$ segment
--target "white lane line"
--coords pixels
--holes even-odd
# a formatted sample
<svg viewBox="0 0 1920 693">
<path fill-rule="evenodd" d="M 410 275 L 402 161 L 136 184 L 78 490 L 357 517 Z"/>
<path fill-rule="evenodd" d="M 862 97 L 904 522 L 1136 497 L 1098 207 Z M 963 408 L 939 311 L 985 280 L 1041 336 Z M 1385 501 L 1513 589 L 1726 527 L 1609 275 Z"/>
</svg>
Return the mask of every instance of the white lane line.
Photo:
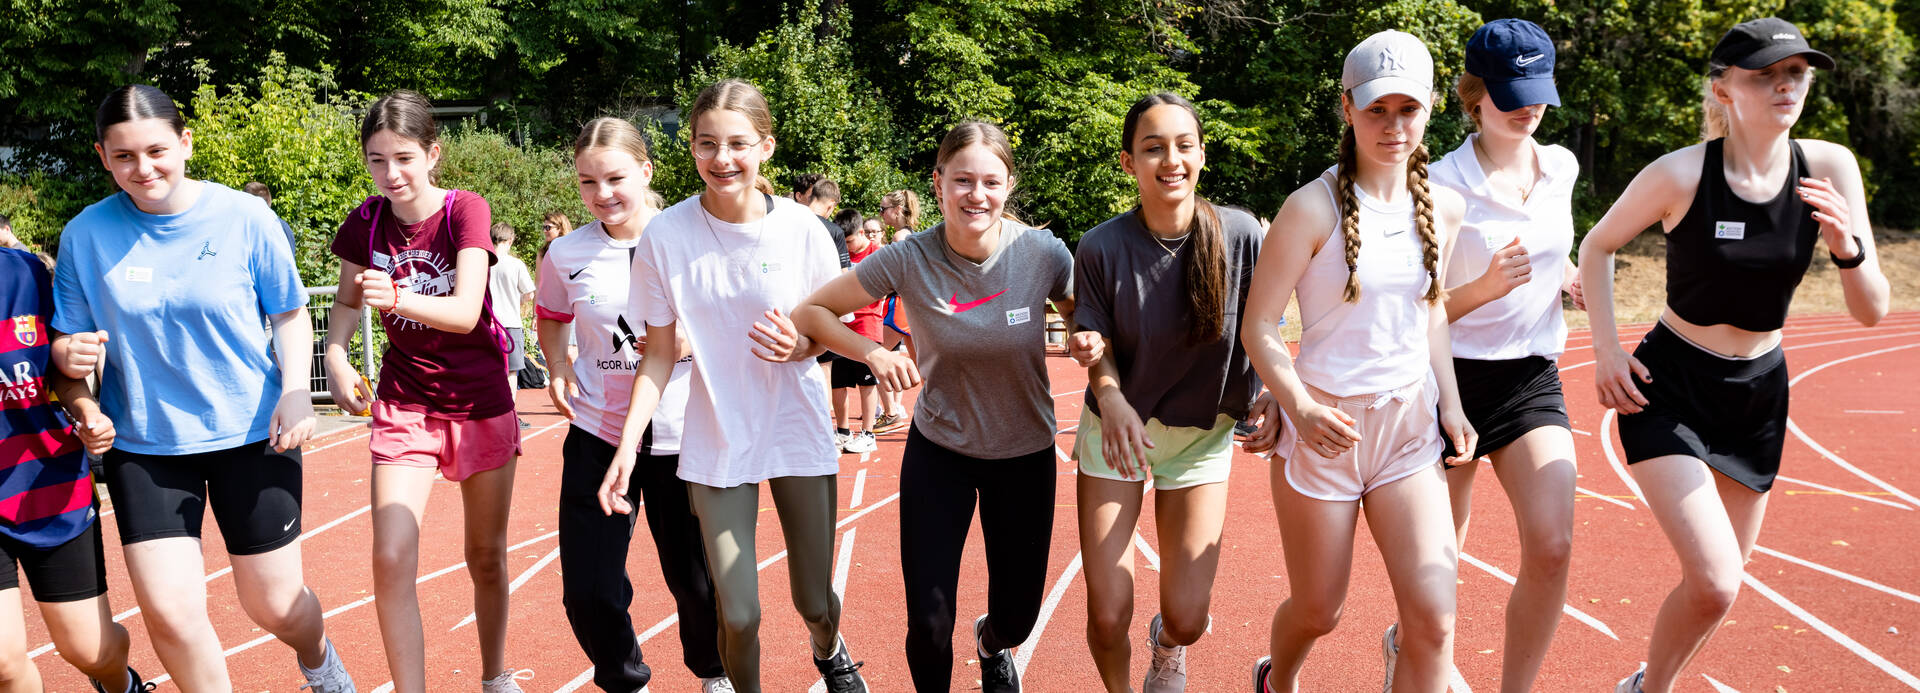
<svg viewBox="0 0 1920 693">
<path fill-rule="evenodd" d="M 226 650 L 223 656 L 228 658 L 274 639 L 274 635 L 266 634 Z M 327 611 L 323 615 L 323 620 L 375 601 L 375 596 L 370 595 Z M 416 585 L 420 584 L 455 571 L 467 565 L 463 561 L 417 578 Z M 557 536 L 558 531 L 553 531 L 529 539 L 508 547 L 507 551 L 514 551 Z M 163 674 L 156 678 L 147 680 L 151 683 L 162 683 L 171 679 L 169 674 Z M 391 691 L 393 686 L 392 681 L 378 688 L 374 689 L 376 693 L 380 691 Z"/>
<path fill-rule="evenodd" d="M 1902 683 L 1915 690 L 1920 690 L 1920 679 L 1849 637 L 1778 593 L 1749 574 L 1743 577 L 1743 583 L 1813 628 Z"/>
<path fill-rule="evenodd" d="M 1055 394 L 1051 395 L 1051 397 L 1056 399 L 1062 397 L 1078 394 L 1085 392 L 1084 388 Z"/>
<path fill-rule="evenodd" d="M 1702 673 L 1702 677 L 1712 686 L 1716 693 L 1741 693 L 1736 689 L 1732 688 Z"/>
<path fill-rule="evenodd" d="M 1910 601 L 1920 604 L 1920 595 L 1907 592 L 1861 577 L 1796 557 L 1762 546 L 1755 545 L 1755 551 L 1811 569 Z"/>
<path fill-rule="evenodd" d="M 847 529 L 840 539 L 841 545 L 836 564 L 832 585 L 836 595 L 844 597 L 846 584 L 848 579 L 857 532 L 857 528 Z"/>
<path fill-rule="evenodd" d="M 1055 583 L 1044 601 L 1033 628 L 1028 638 L 1015 652 L 1016 671 L 1025 671 L 1030 660 L 1044 631 L 1065 593 L 1081 570 L 1083 562 L 1083 555 L 1078 551 Z"/>
<path fill-rule="evenodd" d="M 1920 335 L 1920 332 L 1900 332 L 1880 335 L 1875 335 L 1846 339 L 1834 340 L 1805 344 L 1793 344 L 1783 346 L 1783 350 L 1791 350 L 1882 339 Z M 1563 373 L 1576 368 L 1593 365 L 1596 361 L 1590 360 L 1559 368 L 1559 372 Z M 1835 332 L 1815 333 L 1801 336 L 1815 336 L 1821 334 L 1833 334 L 1851 330 L 1844 330 Z M 1632 345 L 1623 343 L 1622 347 L 1629 347 Z"/>
<path fill-rule="evenodd" d="M 849 508 L 858 508 L 862 503 L 868 472 L 868 468 L 862 467 L 857 471 L 851 495 Z"/>
<path fill-rule="evenodd" d="M 1640 488 L 1621 463 L 1619 456 L 1613 445 L 1613 438 L 1611 432 L 1617 413 L 1615 409 L 1608 409 L 1603 416 L 1600 435 L 1604 454 L 1615 473 L 1641 503 L 1646 504 L 1644 496 Z"/>
<path fill-rule="evenodd" d="M 1456 667 L 1450 667 L 1449 689 L 1455 693 L 1472 693 L 1471 689 L 1466 683 Z"/>
<path fill-rule="evenodd" d="M 556 547 L 509 583 L 508 596 L 515 592 L 533 577 L 559 557 L 560 549 Z M 478 616 L 471 612 L 453 627 L 449 629 L 449 633 L 477 621 Z"/>
<path fill-rule="evenodd" d="M 1569 430 L 1576 434 L 1587 436 L 1592 436 L 1593 433 L 1583 430 L 1575 428 L 1571 428 Z"/>
<path fill-rule="evenodd" d="M 1617 505 L 1629 509 L 1633 509 L 1633 505 L 1624 501 L 1581 487 L 1576 486 L 1577 495 L 1582 495 Z"/>
<path fill-rule="evenodd" d="M 1868 414 L 1881 415 L 1879 414 L 1894 415 L 1905 414 L 1905 410 L 1858 410 L 1848 409 L 1843 412 L 1849 414 Z"/>
<path fill-rule="evenodd" d="M 337 441 L 309 450 L 302 450 L 302 455 L 311 455 L 350 442 L 367 438 L 370 436 L 370 432 L 363 432 L 350 437 Z"/>
<path fill-rule="evenodd" d="M 1912 507 L 1891 501 L 1864 495 L 1821 484 L 1782 475 L 1776 475 L 1776 480 L 1802 485 L 1828 492 L 1848 496 L 1863 501 L 1886 505 L 1904 510 L 1913 511 Z"/>
<path fill-rule="evenodd" d="M 1816 442 L 1801 429 L 1790 416 L 1787 422 L 1788 430 L 1805 444 L 1822 456 L 1844 469 L 1913 505 L 1920 506 L 1920 499 L 1897 488 L 1850 463 Z M 1920 343 L 1916 343 L 1865 352 L 1823 363 L 1797 375 L 1789 381 L 1789 389 L 1814 373 L 1838 364 L 1897 351 L 1920 347 Z"/>
<path fill-rule="evenodd" d="M 900 494 L 896 492 L 871 506 L 839 521 L 836 525 L 836 529 L 842 528 L 875 510 L 898 500 Z M 591 667 L 558 689 L 555 693 L 572 693 L 590 682 L 595 669 Z M 676 613 L 661 620 L 638 637 L 638 641 L 642 644 L 678 621 L 678 617 Z M 855 529 L 848 531 L 840 559 L 843 566 L 850 560 L 850 547 Z M 756 567 L 756 572 L 761 571 L 786 556 L 788 551 L 783 550 L 774 556 L 760 562 Z M 836 592 L 844 592 L 844 578 L 836 578 Z"/>
<path fill-rule="evenodd" d="M 1140 534 L 1136 531 L 1133 536 L 1133 542 L 1147 560 L 1151 568 L 1157 572 L 1161 570 L 1161 561 L 1159 556 L 1148 544 Z"/>
<path fill-rule="evenodd" d="M 1575 619 L 1591 627 L 1612 639 L 1619 641 L 1618 636 L 1607 626 L 1596 618 L 1574 607 L 1570 604 L 1563 604 L 1563 611 Z M 1514 576 L 1463 551 L 1459 553 L 1460 559 L 1478 568 L 1511 585 L 1516 584 L 1517 580 Z"/>
</svg>

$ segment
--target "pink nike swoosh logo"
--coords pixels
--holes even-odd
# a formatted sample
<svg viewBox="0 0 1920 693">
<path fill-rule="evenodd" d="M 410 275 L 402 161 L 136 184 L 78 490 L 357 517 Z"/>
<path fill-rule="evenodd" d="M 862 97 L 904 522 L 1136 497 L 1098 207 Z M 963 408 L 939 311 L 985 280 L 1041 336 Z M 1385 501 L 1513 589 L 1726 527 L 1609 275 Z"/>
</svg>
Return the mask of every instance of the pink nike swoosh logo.
<svg viewBox="0 0 1920 693">
<path fill-rule="evenodd" d="M 958 295 L 956 291 L 950 299 L 949 302 L 953 313 L 965 312 L 992 300 L 1005 293 L 1005 290 L 980 299 L 962 304 L 958 302 Z"/>
</svg>

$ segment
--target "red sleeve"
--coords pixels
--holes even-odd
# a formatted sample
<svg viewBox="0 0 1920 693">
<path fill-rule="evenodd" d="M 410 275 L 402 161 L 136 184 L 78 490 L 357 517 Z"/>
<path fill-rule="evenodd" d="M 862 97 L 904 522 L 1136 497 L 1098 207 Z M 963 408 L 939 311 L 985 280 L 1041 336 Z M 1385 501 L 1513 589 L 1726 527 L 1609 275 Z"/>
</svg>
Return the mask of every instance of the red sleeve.
<svg viewBox="0 0 1920 693">
<path fill-rule="evenodd" d="M 367 199 L 343 220 L 331 244 L 331 252 L 342 260 L 364 267 L 369 266 L 369 233 L 375 220 L 372 215 L 376 206 L 384 208 L 379 197 L 375 196 Z"/>
<path fill-rule="evenodd" d="M 492 222 L 490 206 L 480 195 L 467 191 L 457 191 L 450 214 L 453 236 L 455 240 L 455 254 L 468 248 L 482 248 L 488 251 L 490 265 L 498 262 L 490 235 Z"/>
</svg>

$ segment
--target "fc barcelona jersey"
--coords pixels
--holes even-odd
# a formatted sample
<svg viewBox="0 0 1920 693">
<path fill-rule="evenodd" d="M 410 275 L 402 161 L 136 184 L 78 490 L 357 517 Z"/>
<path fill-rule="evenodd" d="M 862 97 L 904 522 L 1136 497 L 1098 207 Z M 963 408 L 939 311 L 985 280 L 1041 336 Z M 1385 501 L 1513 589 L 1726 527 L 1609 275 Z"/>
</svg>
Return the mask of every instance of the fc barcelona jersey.
<svg viewBox="0 0 1920 693">
<path fill-rule="evenodd" d="M 50 275 L 37 257 L 21 250 L 0 249 L 0 534 L 43 549 L 60 545 L 77 536 L 95 520 L 94 499 L 89 469 L 83 447 L 65 413 L 53 405 L 47 375 L 52 353 L 48 328 L 53 310 Z"/>
</svg>

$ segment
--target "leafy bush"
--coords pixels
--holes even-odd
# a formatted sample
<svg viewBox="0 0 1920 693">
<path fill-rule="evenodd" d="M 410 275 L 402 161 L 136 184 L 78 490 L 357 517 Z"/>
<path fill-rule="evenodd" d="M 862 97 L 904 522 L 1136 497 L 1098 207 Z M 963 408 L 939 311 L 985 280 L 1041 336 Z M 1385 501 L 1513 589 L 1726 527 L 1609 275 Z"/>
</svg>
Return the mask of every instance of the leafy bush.
<svg viewBox="0 0 1920 693">
<path fill-rule="evenodd" d="M 538 229 L 541 218 L 550 211 L 562 211 L 576 227 L 592 220 L 576 191 L 570 151 L 559 147 L 515 146 L 502 133 L 485 130 L 457 128 L 442 137 L 441 186 L 472 191 L 487 199 L 495 222 L 509 222 L 517 231 L 515 246 L 517 255 L 530 264 L 543 239 Z"/>
</svg>

